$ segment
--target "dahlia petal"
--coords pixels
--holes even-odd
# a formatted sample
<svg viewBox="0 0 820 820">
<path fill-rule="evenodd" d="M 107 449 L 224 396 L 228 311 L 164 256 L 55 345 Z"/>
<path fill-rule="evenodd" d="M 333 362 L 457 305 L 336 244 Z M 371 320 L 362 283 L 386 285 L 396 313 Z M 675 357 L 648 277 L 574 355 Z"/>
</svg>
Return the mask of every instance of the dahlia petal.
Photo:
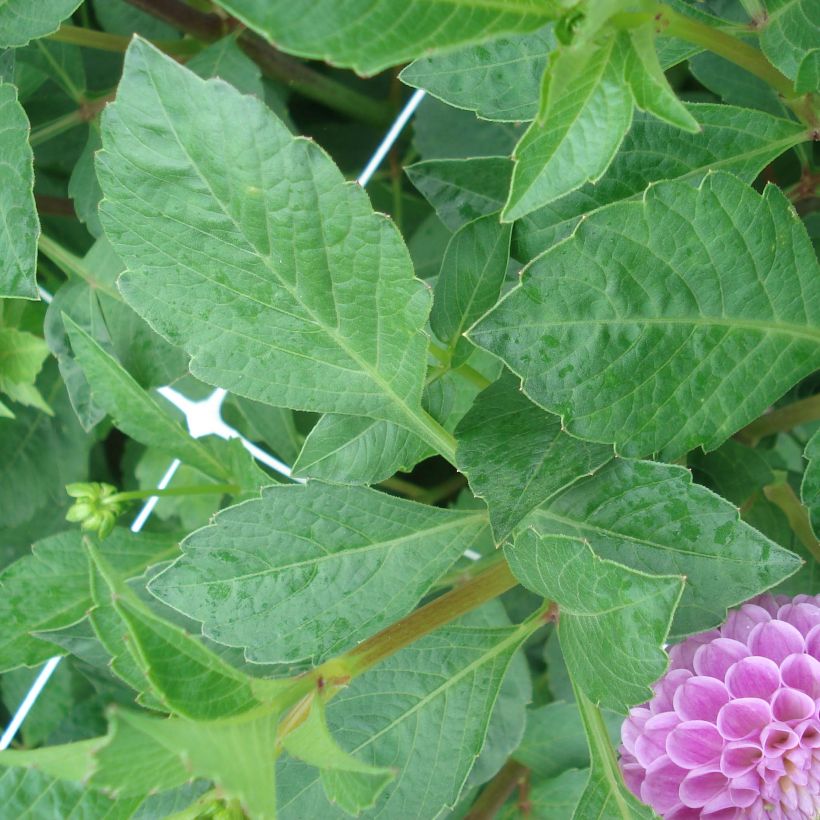
<svg viewBox="0 0 820 820">
<path fill-rule="evenodd" d="M 681 721 L 673 711 L 652 716 L 645 724 L 643 733 L 636 741 L 634 754 L 639 763 L 648 768 L 650 764 L 658 758 L 666 755 L 665 749 L 666 739 L 669 733 Z"/>
<path fill-rule="evenodd" d="M 771 702 L 772 713 L 776 720 L 787 722 L 799 722 L 813 716 L 816 708 L 814 699 L 804 692 L 791 688 L 781 688 L 774 696 Z"/>
<path fill-rule="evenodd" d="M 764 753 L 765 757 L 780 757 L 785 752 L 797 746 L 799 742 L 799 737 L 788 725 L 781 723 L 773 723 L 763 728 L 760 734 L 760 740 Z"/>
<path fill-rule="evenodd" d="M 742 698 L 731 701 L 722 707 L 717 717 L 717 726 L 724 738 L 731 740 L 743 740 L 757 735 L 762 728 L 771 722 L 771 710 L 769 705 L 766 701 L 756 698 Z"/>
<path fill-rule="evenodd" d="M 700 809 L 691 808 L 679 803 L 679 804 L 674 807 L 665 813 L 664 820 L 700 820 L 701 814 Z"/>
<path fill-rule="evenodd" d="M 797 653 L 790 655 L 781 662 L 780 667 L 781 678 L 784 684 L 805 693 L 815 699 L 820 698 L 820 661 L 807 654 Z"/>
<path fill-rule="evenodd" d="M 659 813 L 663 813 L 670 809 L 681 801 L 678 794 L 681 783 L 688 772 L 674 764 L 666 755 L 655 760 L 647 769 L 646 776 L 641 787 L 641 800 L 650 805 Z"/>
<path fill-rule="evenodd" d="M 720 636 L 740 641 L 745 644 L 752 629 L 759 623 L 771 620 L 771 614 L 758 605 L 747 603 L 737 609 L 729 612 L 725 623 L 720 630 Z"/>
<path fill-rule="evenodd" d="M 763 758 L 763 751 L 759 744 L 745 741 L 737 741 L 726 744 L 721 755 L 720 766 L 721 770 L 726 776 L 734 779 L 742 777 L 756 768 Z M 758 778 L 755 774 L 755 783 Z"/>
<path fill-rule="evenodd" d="M 631 709 L 627 718 L 621 726 L 621 739 L 624 746 L 630 754 L 634 755 L 634 744 L 638 737 L 643 733 L 644 727 L 647 721 L 651 716 L 651 712 L 647 709 L 643 707 L 636 707 Z"/>
<path fill-rule="evenodd" d="M 683 804 L 694 808 L 703 807 L 726 789 L 728 782 L 726 776 L 712 766 L 707 766 L 687 772 L 679 788 L 680 799 Z"/>
<path fill-rule="evenodd" d="M 808 654 L 818 660 L 820 660 L 820 625 L 819 625 L 812 628 L 807 635 L 805 641 L 805 649 Z"/>
<path fill-rule="evenodd" d="M 752 653 L 770 658 L 778 664 L 790 654 L 803 652 L 805 647 L 803 635 L 792 625 L 781 621 L 770 621 L 770 622 L 758 624 L 749 635 L 748 646 Z"/>
<path fill-rule="evenodd" d="M 696 676 L 686 680 L 673 697 L 674 710 L 682 720 L 705 720 L 714 722 L 721 708 L 730 701 L 730 696 L 724 684 L 713 677 L 701 676 Z"/>
<path fill-rule="evenodd" d="M 731 695 L 736 698 L 755 697 L 767 700 L 778 690 L 781 682 L 780 670 L 775 662 L 765 657 L 752 656 L 741 660 L 729 667 L 726 674 L 726 686 Z"/>
<path fill-rule="evenodd" d="M 811 750 L 820 749 L 820 721 L 814 720 L 806 720 L 793 728 L 798 737 L 801 748 Z"/>
<path fill-rule="evenodd" d="M 681 723 L 670 732 L 666 740 L 666 753 L 675 764 L 686 769 L 694 769 L 700 767 L 719 759 L 724 743 L 723 738 L 713 723 L 698 720 Z"/>
<path fill-rule="evenodd" d="M 710 642 L 716 638 L 720 637 L 720 632 L 717 630 L 709 630 L 709 631 L 690 636 L 680 643 L 670 648 L 669 652 L 670 662 L 670 669 L 684 668 L 694 672 L 693 662 L 694 656 L 697 650 L 703 645 Z"/>
<path fill-rule="evenodd" d="M 673 708 L 673 696 L 675 692 L 684 681 L 692 676 L 692 672 L 687 669 L 675 669 L 667 672 L 665 676 L 652 687 L 655 694 L 649 704 L 650 711 L 654 714 L 671 711 Z"/>
<path fill-rule="evenodd" d="M 644 780 L 645 774 L 645 768 L 635 761 L 627 763 L 622 760 L 619 764 L 624 782 L 627 787 L 634 795 L 640 799 L 641 793 L 641 786 Z"/>
<path fill-rule="evenodd" d="M 786 622 L 793 626 L 804 636 L 815 626 L 820 625 L 820 608 L 816 604 L 805 602 L 792 602 L 781 607 L 778 612 L 778 619 Z"/>
<path fill-rule="evenodd" d="M 694 669 L 698 676 L 710 676 L 723 681 L 727 670 L 730 666 L 744 657 L 748 657 L 751 653 L 745 644 L 738 641 L 726 638 L 718 638 L 708 644 L 703 645 L 696 651 L 693 662 Z M 768 624 L 758 624 L 756 630 Z"/>
<path fill-rule="evenodd" d="M 760 797 L 759 779 L 753 770 L 741 776 L 732 778 L 729 785 L 729 795 L 734 806 L 742 808 L 748 808 Z"/>
</svg>

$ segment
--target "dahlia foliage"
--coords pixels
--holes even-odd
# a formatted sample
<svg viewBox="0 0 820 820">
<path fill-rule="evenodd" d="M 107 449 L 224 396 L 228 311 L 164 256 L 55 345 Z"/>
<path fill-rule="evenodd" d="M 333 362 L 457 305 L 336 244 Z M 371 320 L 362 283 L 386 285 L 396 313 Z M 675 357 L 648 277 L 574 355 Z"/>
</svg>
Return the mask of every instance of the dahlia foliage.
<svg viewBox="0 0 820 820">
<path fill-rule="evenodd" d="M 648 703 L 632 709 L 622 728 L 621 769 L 628 788 L 666 820 L 757 818 L 761 820 L 814 820 L 820 816 L 820 596 L 799 595 L 793 599 L 768 595 L 757 598 L 732 611 L 723 627 L 693 636 L 670 649 L 670 670 L 653 688 L 654 695 Z"/>
</svg>

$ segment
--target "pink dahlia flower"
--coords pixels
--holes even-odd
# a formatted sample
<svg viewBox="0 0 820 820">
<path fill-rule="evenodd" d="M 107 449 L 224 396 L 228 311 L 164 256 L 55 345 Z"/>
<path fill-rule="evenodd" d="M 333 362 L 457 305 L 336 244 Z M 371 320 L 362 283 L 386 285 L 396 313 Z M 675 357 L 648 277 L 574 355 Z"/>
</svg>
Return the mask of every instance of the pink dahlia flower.
<svg viewBox="0 0 820 820">
<path fill-rule="evenodd" d="M 670 669 L 653 687 L 654 695 L 648 703 L 632 709 L 622 728 L 620 769 L 630 790 L 666 820 L 738 820 L 815 820 L 820 817 L 820 596 L 799 595 L 793 599 L 765 594 L 730 612 L 725 624 L 718 629 L 692 636 L 670 649 Z"/>
</svg>

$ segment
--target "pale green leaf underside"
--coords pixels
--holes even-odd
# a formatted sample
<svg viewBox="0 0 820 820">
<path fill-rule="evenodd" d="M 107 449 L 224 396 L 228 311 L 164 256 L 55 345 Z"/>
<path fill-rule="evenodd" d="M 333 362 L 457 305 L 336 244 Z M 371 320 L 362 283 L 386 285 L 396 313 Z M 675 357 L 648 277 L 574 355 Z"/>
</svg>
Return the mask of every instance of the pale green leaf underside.
<svg viewBox="0 0 820 820">
<path fill-rule="evenodd" d="M 367 817 L 389 820 L 407 817 L 434 818 L 456 802 L 475 759 L 482 749 L 497 696 L 514 653 L 534 626 L 528 624 L 518 628 L 490 626 L 508 622 L 497 602 L 426 636 L 353 681 L 327 706 L 330 730 L 343 748 L 372 765 L 398 768 L 398 775 L 387 787 Z M 345 815 L 326 801 L 315 771 L 288 759 L 279 771 L 280 813 L 282 820 L 302 820 L 307 817 L 338 818 Z"/>
<path fill-rule="evenodd" d="M 480 117 L 491 120 L 520 122 L 534 119 L 537 111 L 540 85 L 550 52 L 556 43 L 549 26 L 533 33 L 495 39 L 488 43 L 442 54 L 421 57 L 402 71 L 400 78 L 409 85 L 425 89 L 431 94 L 454 106 L 475 111 Z"/>
<path fill-rule="evenodd" d="M 505 545 L 505 555 L 514 574 L 527 588 L 555 602 L 559 609 L 558 631 L 562 652 L 574 685 L 582 690 L 592 701 L 625 714 L 629 707 L 646 701 L 651 693 L 649 686 L 662 675 L 668 660 L 661 646 L 667 635 L 684 583 L 682 577 L 649 575 L 597 557 L 584 540 L 561 535 L 542 535 L 530 528 L 520 533 L 513 544 Z"/>
<path fill-rule="evenodd" d="M 581 217 L 605 205 L 639 196 L 650 183 L 662 180 L 684 179 L 696 185 L 709 170 L 729 171 L 750 184 L 768 163 L 804 138 L 805 130 L 800 124 L 757 111 L 725 105 L 688 104 L 687 108 L 702 127 L 699 133 L 689 133 L 641 112 L 636 112 L 633 124 L 611 166 L 597 183 L 584 185 L 579 189 L 526 216 L 516 224 L 513 241 L 516 258 L 523 262 L 531 259 L 571 233 Z M 435 200 L 422 188 L 438 210 L 442 193 L 450 190 L 456 168 L 454 164 L 440 170 Z M 421 172 L 428 162 L 413 166 Z M 465 167 L 460 175 L 468 175 Z"/>
<path fill-rule="evenodd" d="M 30 128 L 25 112 L 17 100 L 17 92 L 14 86 L 0 82 L 0 204 L 0 297 L 11 297 L 37 299 L 36 274 L 37 241 L 40 231 L 33 193 L 33 154 L 28 142 Z M 4 7 L 0 2 L 0 46 L 4 31 L 3 16 L 8 13 L 8 4 Z M 23 0 L 15 5 L 31 7 L 29 0 Z"/>
<path fill-rule="evenodd" d="M 31 333 L 11 327 L 0 327 L 0 393 L 5 393 L 8 398 L 21 404 L 35 407 L 48 414 L 52 412 L 35 385 L 36 378 L 49 354 L 48 347 L 43 339 Z"/>
<path fill-rule="evenodd" d="M 129 269 L 119 279 L 124 298 L 160 332 L 190 353 L 192 374 L 258 401 L 299 409 L 370 416 L 390 420 L 431 439 L 438 450 L 449 450 L 439 428 L 420 408 L 426 341 L 422 329 L 429 310 L 429 293 L 413 275 L 412 264 L 397 229 L 385 218 L 374 213 L 362 189 L 346 182 L 325 153 L 309 140 L 295 138 L 265 104 L 218 81 L 204 82 L 139 39 L 129 49 L 116 103 L 106 109 L 102 128 L 104 151 L 98 158 L 98 173 L 105 196 L 100 212 L 105 231 Z"/>
<path fill-rule="evenodd" d="M 693 481 L 689 472 L 678 466 L 616 458 L 591 477 L 583 479 L 533 513 L 529 521 L 542 533 L 562 534 L 586 540 L 598 556 L 659 575 L 682 575 L 688 579 L 674 621 L 673 634 L 679 636 L 706 630 L 724 622 L 727 608 L 743 602 L 782 581 L 799 568 L 799 559 L 741 520 L 736 507 Z"/>
<path fill-rule="evenodd" d="M 426 54 L 432 50 L 488 40 L 506 33 L 529 32 L 542 27 L 551 17 L 545 4 L 535 0 L 379 0 L 313 0 L 308 4 L 292 3 L 285 0 L 219 0 L 219 4 L 247 25 L 267 38 L 284 51 L 352 68 L 360 73 L 368 75 Z"/>
<path fill-rule="evenodd" d="M 183 557 L 153 580 L 149 589 L 167 604 L 202 622 L 205 635 L 228 645 L 246 647 L 247 658 L 259 662 L 317 661 L 351 646 L 410 611 L 440 575 L 482 534 L 488 524 L 483 513 L 458 513 L 404 501 L 370 489 L 310 483 L 303 487 L 276 487 L 265 490 L 261 500 L 247 502 L 218 514 L 214 525 L 195 532 L 183 542 Z"/>
<path fill-rule="evenodd" d="M 783 195 L 770 185 L 761 196 L 733 176 L 719 173 L 708 175 L 696 190 L 684 182 L 661 183 L 648 189 L 640 202 L 617 203 L 593 214 L 578 226 L 573 236 L 539 257 L 524 272 L 521 283 L 467 334 L 471 340 L 502 358 L 523 380 L 523 390 L 546 409 L 561 415 L 569 432 L 595 441 L 613 442 L 624 455 L 663 454 L 668 460 L 701 445 L 710 450 L 759 415 L 794 383 L 820 366 L 820 271 L 805 229 Z"/>
<path fill-rule="evenodd" d="M 768 18 L 760 36 L 760 45 L 767 58 L 784 74 L 791 79 L 795 79 L 802 63 L 810 51 L 817 49 L 820 38 L 820 5 L 814 0 L 770 0 L 766 4 L 768 11 Z"/>
<path fill-rule="evenodd" d="M 487 502 L 496 543 L 502 542 L 525 516 L 547 499 L 581 478 L 590 474 L 612 458 L 612 448 L 575 439 L 562 431 L 560 419 L 536 406 L 518 389 L 518 380 L 508 373 L 481 394 L 457 428 L 457 462 L 460 470 L 468 477 L 472 491 Z"/>
<path fill-rule="evenodd" d="M 82 0 L 10 0 L 0 0 L 0 48 L 22 46 L 30 41 L 56 31 L 62 21 L 69 17 L 74 10 L 80 5 Z"/>
</svg>

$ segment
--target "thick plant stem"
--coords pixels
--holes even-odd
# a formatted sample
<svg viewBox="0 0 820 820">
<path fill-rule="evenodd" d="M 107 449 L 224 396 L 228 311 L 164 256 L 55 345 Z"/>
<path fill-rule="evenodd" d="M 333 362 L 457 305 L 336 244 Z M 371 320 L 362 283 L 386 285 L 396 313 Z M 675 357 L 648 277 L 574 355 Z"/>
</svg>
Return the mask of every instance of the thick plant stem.
<svg viewBox="0 0 820 820">
<path fill-rule="evenodd" d="M 98 281 L 87 268 L 83 260 L 69 251 L 49 236 L 41 234 L 38 240 L 39 251 L 47 257 L 68 276 L 77 276 L 87 282 L 91 287 L 100 291 L 118 301 L 123 301 L 119 292 L 107 285 Z"/>
<path fill-rule="evenodd" d="M 64 24 L 55 32 L 46 39 L 109 52 L 124 53 L 132 39 L 128 37 Z M 153 45 L 165 53 L 176 56 L 189 56 L 202 49 L 202 45 L 194 40 L 179 40 L 151 41 Z"/>
<path fill-rule="evenodd" d="M 735 436 L 742 441 L 754 444 L 762 438 L 780 432 L 786 432 L 801 424 L 820 419 L 820 394 L 797 401 L 777 409 L 760 417 L 739 431 Z"/>
<path fill-rule="evenodd" d="M 489 568 L 463 585 L 450 591 L 386 628 L 343 655 L 329 660 L 297 679 L 289 686 L 275 694 L 275 705 L 282 710 L 309 708 L 309 700 L 319 691 L 327 696 L 370 668 L 438 628 L 479 607 L 515 586 L 517 582 L 505 561 Z M 532 623 L 526 628 L 534 628 Z"/>
<path fill-rule="evenodd" d="M 255 61 L 267 76 L 284 84 L 303 96 L 354 119 L 379 127 L 384 127 L 392 121 L 392 114 L 389 107 L 370 97 L 315 71 L 304 63 L 280 52 L 257 34 L 243 29 L 236 42 L 250 58 Z M 214 42 L 238 27 L 216 15 L 203 13 L 178 0 L 126 0 L 132 5 L 206 42 Z"/>
<path fill-rule="evenodd" d="M 184 487 L 171 487 L 160 489 L 155 489 L 128 491 L 121 492 L 109 497 L 107 501 L 111 503 L 145 499 L 153 497 L 183 496 L 214 494 L 225 495 L 223 494 L 238 495 L 242 489 L 236 484 L 204 484 Z"/>
<path fill-rule="evenodd" d="M 807 511 L 789 484 L 785 482 L 768 485 L 763 490 L 766 498 L 780 508 L 787 517 L 790 527 L 803 545 L 816 561 L 820 561 L 820 545 L 812 530 Z"/>
<path fill-rule="evenodd" d="M 86 102 L 76 109 L 44 125 L 33 129 L 30 135 L 29 142 L 32 147 L 47 141 L 79 125 L 89 122 L 96 117 L 109 101 L 113 100 L 113 92 L 102 97 Z"/>
<path fill-rule="evenodd" d="M 517 786 L 521 785 L 526 780 L 530 769 L 512 759 L 507 762 L 493 779 L 485 787 L 469 811 L 464 817 L 464 820 L 493 820 Z"/>
</svg>

